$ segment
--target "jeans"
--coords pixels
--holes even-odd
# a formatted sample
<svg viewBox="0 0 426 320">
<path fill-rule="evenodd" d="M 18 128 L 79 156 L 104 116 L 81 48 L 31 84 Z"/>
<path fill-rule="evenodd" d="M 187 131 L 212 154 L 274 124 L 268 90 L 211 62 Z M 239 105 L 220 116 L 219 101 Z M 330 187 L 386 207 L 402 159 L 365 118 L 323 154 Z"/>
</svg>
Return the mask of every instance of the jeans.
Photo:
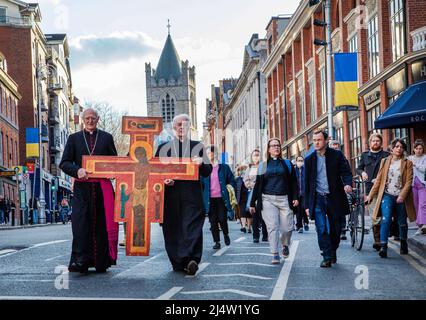
<svg viewBox="0 0 426 320">
<path fill-rule="evenodd" d="M 387 244 L 389 235 L 392 218 L 392 213 L 395 209 L 399 228 L 399 235 L 402 240 L 407 240 L 408 227 L 407 220 L 407 216 L 405 207 L 405 203 L 396 203 L 397 197 L 389 194 L 384 193 L 383 198 L 381 204 L 381 209 L 382 217 L 380 231 L 380 242 L 383 244 Z"/>
<path fill-rule="evenodd" d="M 38 224 L 38 211 L 37 209 L 33 209 L 33 224 Z"/>
<path fill-rule="evenodd" d="M 5 221 L 5 214 L 4 210 L 0 210 L 0 224 L 3 224 Z"/>
<path fill-rule="evenodd" d="M 318 194 L 316 195 L 315 218 L 315 224 L 317 232 L 318 242 L 320 249 L 325 260 L 330 260 L 336 251 L 339 246 L 340 242 L 341 226 L 341 216 L 331 210 L 333 206 L 330 202 L 327 196 L 323 196 Z"/>
</svg>

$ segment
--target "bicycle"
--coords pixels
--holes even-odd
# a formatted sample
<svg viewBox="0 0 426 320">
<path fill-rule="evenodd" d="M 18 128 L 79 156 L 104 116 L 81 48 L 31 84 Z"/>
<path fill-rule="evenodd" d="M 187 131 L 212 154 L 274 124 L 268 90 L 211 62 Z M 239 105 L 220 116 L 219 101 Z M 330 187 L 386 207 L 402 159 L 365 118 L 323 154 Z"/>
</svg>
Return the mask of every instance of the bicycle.
<svg viewBox="0 0 426 320">
<path fill-rule="evenodd" d="M 350 232 L 351 240 L 351 245 L 359 251 L 362 249 L 364 239 L 365 231 L 365 211 L 364 194 L 365 184 L 360 176 L 355 176 L 353 180 L 356 186 L 351 194 L 348 194 L 348 198 L 350 209 L 350 213 L 348 221 L 348 227 Z"/>
</svg>

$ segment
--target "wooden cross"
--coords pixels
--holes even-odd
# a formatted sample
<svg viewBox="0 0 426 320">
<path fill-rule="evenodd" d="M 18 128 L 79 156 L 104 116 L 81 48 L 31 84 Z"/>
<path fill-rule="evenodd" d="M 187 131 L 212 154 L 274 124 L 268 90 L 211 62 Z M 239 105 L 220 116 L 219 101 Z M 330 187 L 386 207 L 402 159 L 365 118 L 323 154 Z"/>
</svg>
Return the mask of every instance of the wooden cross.
<svg viewBox="0 0 426 320">
<path fill-rule="evenodd" d="M 138 255 L 149 256 L 150 240 L 150 224 L 154 222 L 163 223 L 164 191 L 164 179 L 183 180 L 198 180 L 198 166 L 192 163 L 190 158 L 159 158 L 153 157 L 153 150 L 154 136 L 159 134 L 162 130 L 162 118 L 156 117 L 131 117 L 123 116 L 122 130 L 123 134 L 130 134 L 130 149 L 128 157 L 102 156 L 83 156 L 83 167 L 90 172 L 89 177 L 94 178 L 111 178 L 116 179 L 116 191 L 114 212 L 115 222 L 126 222 L 126 255 L 134 256 Z"/>
</svg>

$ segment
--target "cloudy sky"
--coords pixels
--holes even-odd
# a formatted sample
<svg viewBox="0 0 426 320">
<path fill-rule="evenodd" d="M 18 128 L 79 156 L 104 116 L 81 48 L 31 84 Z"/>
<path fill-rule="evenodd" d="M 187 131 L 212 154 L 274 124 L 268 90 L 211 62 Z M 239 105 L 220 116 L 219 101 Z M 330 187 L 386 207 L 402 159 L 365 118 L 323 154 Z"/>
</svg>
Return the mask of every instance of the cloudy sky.
<svg viewBox="0 0 426 320">
<path fill-rule="evenodd" d="M 266 26 L 272 16 L 294 13 L 300 0 L 89 0 L 39 0 L 42 17 L 42 28 L 45 33 L 67 33 L 71 49 L 71 63 L 74 94 L 83 100 L 95 100 L 108 102 L 117 108 L 129 111 L 130 115 L 146 115 L 145 63 L 149 62 L 156 68 L 167 34 L 167 18 L 171 21 L 171 34 L 181 60 L 189 60 L 190 64 L 196 66 L 198 129 L 201 134 L 202 124 L 205 119 L 205 99 L 210 97 L 210 84 L 217 84 L 220 79 L 232 77 L 237 78 L 241 72 L 244 48 L 254 32 L 264 38 Z"/>
</svg>

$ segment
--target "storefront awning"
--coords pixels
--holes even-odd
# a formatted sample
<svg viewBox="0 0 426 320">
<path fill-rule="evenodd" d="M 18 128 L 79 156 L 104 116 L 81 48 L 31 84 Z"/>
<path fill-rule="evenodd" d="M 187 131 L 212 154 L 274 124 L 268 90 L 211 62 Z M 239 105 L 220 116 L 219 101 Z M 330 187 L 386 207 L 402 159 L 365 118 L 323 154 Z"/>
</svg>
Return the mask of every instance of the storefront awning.
<svg viewBox="0 0 426 320">
<path fill-rule="evenodd" d="M 417 125 L 426 124 L 426 81 L 418 83 L 409 86 L 401 95 L 401 96 L 390 105 L 383 114 L 378 117 L 375 122 L 375 129 L 407 128 Z"/>
</svg>

